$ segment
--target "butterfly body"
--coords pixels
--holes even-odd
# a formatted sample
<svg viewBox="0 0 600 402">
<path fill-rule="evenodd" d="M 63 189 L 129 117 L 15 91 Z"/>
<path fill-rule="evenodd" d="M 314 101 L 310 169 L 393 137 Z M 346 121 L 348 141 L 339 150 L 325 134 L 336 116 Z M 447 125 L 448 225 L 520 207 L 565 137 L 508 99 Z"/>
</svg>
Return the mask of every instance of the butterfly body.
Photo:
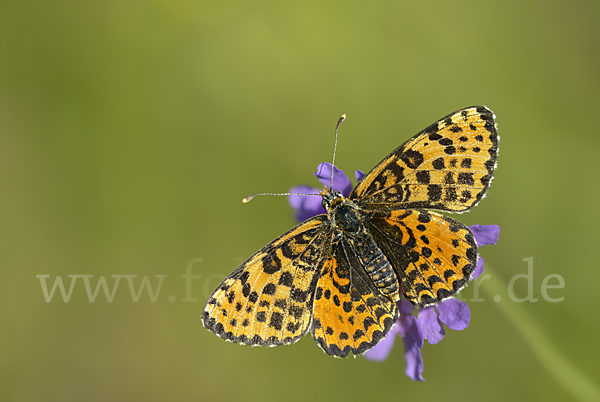
<svg viewBox="0 0 600 402">
<path fill-rule="evenodd" d="M 307 220 L 262 248 L 228 276 L 209 298 L 202 317 L 205 327 L 225 339 L 244 344 L 272 346 L 294 342 L 310 329 L 312 336 L 325 352 L 338 357 L 363 353 L 378 343 L 393 326 L 399 314 L 396 303 L 401 294 L 418 307 L 430 306 L 451 297 L 467 285 L 476 266 L 478 255 L 476 243 L 469 227 L 436 211 L 463 212 L 470 209 L 482 199 L 491 181 L 496 164 L 498 142 L 493 113 L 483 106 L 475 106 L 452 113 L 408 140 L 389 155 L 359 182 L 347 199 L 337 190 L 326 189 L 321 192 L 323 206 L 327 212 Z"/>
<path fill-rule="evenodd" d="M 379 291 L 392 301 L 400 300 L 398 281 L 395 273 L 390 263 L 377 244 L 363 223 L 369 219 L 370 213 L 366 213 L 352 201 L 343 197 L 337 190 L 333 196 L 327 188 L 322 193 L 323 205 L 327 210 L 327 215 L 332 226 L 334 234 L 333 244 L 337 244 L 345 238 L 348 245 L 341 247 L 349 247 L 356 254 L 363 268 L 369 275 L 373 283 Z"/>
</svg>

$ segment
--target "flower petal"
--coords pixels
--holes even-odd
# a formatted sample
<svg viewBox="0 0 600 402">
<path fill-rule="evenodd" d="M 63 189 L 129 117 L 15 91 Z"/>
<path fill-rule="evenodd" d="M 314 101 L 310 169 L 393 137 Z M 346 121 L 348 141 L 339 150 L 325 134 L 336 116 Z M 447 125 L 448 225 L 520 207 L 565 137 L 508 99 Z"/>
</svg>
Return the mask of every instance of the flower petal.
<svg viewBox="0 0 600 402">
<path fill-rule="evenodd" d="M 457 299 L 448 299 L 435 306 L 439 315 L 439 319 L 451 329 L 454 330 L 463 330 L 468 327 L 470 320 L 470 311 L 467 304 Z"/>
<path fill-rule="evenodd" d="M 378 361 L 378 362 L 386 360 L 390 353 L 394 345 L 397 333 L 397 329 L 398 325 L 395 325 L 378 344 L 364 353 L 363 356 L 368 359 L 374 361 Z"/>
<path fill-rule="evenodd" d="M 400 314 L 410 314 L 414 311 L 415 307 L 412 303 L 407 300 L 408 299 L 403 298 L 400 302 L 397 303 L 398 308 L 400 312 Z"/>
<path fill-rule="evenodd" d="M 362 180 L 362 179 L 365 175 L 365 173 L 360 170 L 356 170 L 355 172 L 355 176 L 357 180 L 358 181 Z"/>
<path fill-rule="evenodd" d="M 487 245 L 494 245 L 497 243 L 500 231 L 499 225 L 474 225 L 469 227 L 472 232 L 479 247 Z"/>
<path fill-rule="evenodd" d="M 341 192 L 345 197 L 349 196 L 352 189 L 352 185 L 350 179 L 346 175 L 344 171 L 337 168 L 338 167 L 333 166 L 333 188 Z M 331 176 L 331 163 L 324 162 L 318 165 L 317 172 L 313 174 L 317 176 L 318 180 L 326 187 L 329 188 L 330 184 Z"/>
<path fill-rule="evenodd" d="M 484 261 L 482 257 L 480 256 L 479 256 L 477 261 L 477 265 L 471 277 L 471 279 L 475 279 L 479 277 L 482 273 L 484 268 Z"/>
<path fill-rule="evenodd" d="M 326 212 L 321 203 L 322 198 L 319 196 L 288 195 L 288 200 L 295 212 L 296 219 L 301 222 L 320 214 L 325 214 Z M 319 190 L 308 186 L 297 186 L 290 189 L 290 192 L 313 194 L 319 194 Z"/>
<path fill-rule="evenodd" d="M 423 362 L 421 353 L 421 349 L 423 346 L 423 337 L 418 324 L 417 319 L 414 315 L 408 314 L 406 315 L 401 315 L 397 323 L 399 335 L 403 338 L 405 347 L 405 355 L 406 365 L 405 374 L 414 381 L 425 381 L 422 376 L 423 368 Z"/>
<path fill-rule="evenodd" d="M 421 329 L 424 339 L 428 340 L 429 344 L 436 344 L 444 338 L 445 332 L 444 328 L 441 321 L 440 321 L 434 308 L 432 307 L 427 307 L 422 309 L 418 313 L 418 323 Z"/>
<path fill-rule="evenodd" d="M 500 230 L 499 226 L 495 225 L 475 225 L 469 226 L 479 247 L 487 245 L 493 245 L 497 243 L 499 235 Z M 479 277 L 482 273 L 484 268 L 484 262 L 483 258 L 479 255 L 476 268 L 473 274 L 471 279 L 475 279 Z"/>
</svg>

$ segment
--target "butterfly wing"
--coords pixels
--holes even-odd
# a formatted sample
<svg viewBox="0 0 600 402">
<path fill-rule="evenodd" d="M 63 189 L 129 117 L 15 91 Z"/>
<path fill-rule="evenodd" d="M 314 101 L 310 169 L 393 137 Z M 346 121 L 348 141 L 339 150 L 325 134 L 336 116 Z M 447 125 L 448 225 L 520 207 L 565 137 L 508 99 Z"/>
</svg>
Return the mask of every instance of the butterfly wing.
<svg viewBox="0 0 600 402">
<path fill-rule="evenodd" d="M 221 283 L 208 300 L 203 312 L 202 320 L 205 327 L 225 339 L 238 343 L 254 345 L 271 345 L 288 344 L 296 341 L 306 332 L 311 322 L 313 297 L 324 259 L 324 254 L 330 250 L 330 225 L 326 215 L 319 215 L 304 222 L 265 246 L 243 263 Z"/>
<path fill-rule="evenodd" d="M 331 256 L 324 261 L 321 275 L 317 285 L 313 306 L 313 322 L 311 330 L 314 339 L 327 354 L 339 357 L 345 357 L 351 352 L 355 355 L 361 354 L 377 344 L 393 326 L 398 316 L 397 305 L 381 294 L 363 268 L 356 254 L 344 236 L 333 246 Z"/>
<path fill-rule="evenodd" d="M 476 266 L 478 255 L 475 239 L 468 227 L 456 220 L 433 211 L 419 210 L 396 210 L 386 211 L 380 210 L 371 213 L 369 218 L 365 220 L 365 225 L 396 271 L 403 292 L 407 299 L 415 305 L 423 307 L 437 303 L 452 296 L 466 286 Z"/>
<path fill-rule="evenodd" d="M 496 164 L 499 138 L 496 131 L 494 114 L 484 106 L 475 106 L 456 111 L 433 124 L 410 139 L 394 151 L 366 175 L 355 188 L 349 197 L 366 209 L 380 207 L 423 208 L 459 212 L 467 211 L 473 207 L 482 199 L 492 179 Z"/>
</svg>

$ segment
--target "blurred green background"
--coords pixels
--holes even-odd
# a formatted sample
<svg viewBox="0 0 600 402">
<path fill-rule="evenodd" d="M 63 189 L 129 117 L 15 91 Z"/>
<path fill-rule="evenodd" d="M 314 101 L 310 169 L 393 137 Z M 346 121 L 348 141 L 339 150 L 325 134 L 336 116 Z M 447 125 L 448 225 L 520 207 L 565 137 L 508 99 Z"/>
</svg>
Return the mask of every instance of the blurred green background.
<svg viewBox="0 0 600 402">
<path fill-rule="evenodd" d="M 600 325 L 596 288 L 600 280 L 597 252 L 599 216 L 598 155 L 600 143 L 596 121 L 600 108 L 599 1 L 423 1 L 328 2 L 93 1 L 6 1 L 0 8 L 0 260 L 2 276 L 0 283 L 0 399 L 10 401 L 203 400 L 489 400 L 536 400 L 559 401 L 593 397 L 589 389 L 574 395 L 555 376 L 570 366 L 597 386 Z M 449 332 L 440 344 L 423 346 L 425 384 L 407 379 L 401 340 L 385 363 L 327 357 L 308 335 L 292 347 L 252 348 L 227 343 L 201 327 L 200 312 L 209 294 L 241 261 L 294 224 L 292 211 L 284 197 L 264 197 L 244 206 L 243 196 L 262 191 L 280 192 L 300 184 L 320 185 L 312 175 L 319 162 L 331 160 L 334 126 L 342 112 L 349 115 L 340 132 L 337 165 L 348 172 L 368 170 L 409 137 L 450 112 L 474 104 L 485 104 L 496 113 L 501 137 L 499 167 L 488 197 L 475 210 L 458 218 L 466 224 L 498 224 L 502 228 L 499 244 L 481 249 L 493 279 L 481 284 L 483 302 L 471 303 L 472 322 L 467 331 Z M 38 275 L 46 275 L 49 289 L 59 275 L 69 290 L 69 275 L 92 275 L 92 291 L 103 275 L 112 291 L 113 275 L 138 275 L 131 280 L 138 290 L 144 275 L 156 291 L 157 275 L 166 275 L 154 303 L 145 289 L 134 303 L 126 278 L 122 279 L 110 304 L 101 289 L 94 302 L 89 302 L 82 279 L 76 280 L 69 302 L 64 302 L 58 289 L 47 304 Z M 527 257 L 533 257 L 533 302 L 513 303 L 505 286 L 515 275 L 527 273 Z M 541 283 L 551 273 L 564 277 L 564 289 L 548 289 L 548 296 L 565 300 L 552 304 L 542 298 Z M 194 276 L 190 303 L 182 276 L 191 262 Z M 515 295 L 526 297 L 527 281 L 516 280 Z M 518 313 L 533 329 L 533 333 L 509 317 Z M 540 358 L 550 346 L 563 360 Z M 502 302 L 494 303 L 492 285 L 500 286 Z M 463 296 L 473 297 L 472 285 Z"/>
</svg>

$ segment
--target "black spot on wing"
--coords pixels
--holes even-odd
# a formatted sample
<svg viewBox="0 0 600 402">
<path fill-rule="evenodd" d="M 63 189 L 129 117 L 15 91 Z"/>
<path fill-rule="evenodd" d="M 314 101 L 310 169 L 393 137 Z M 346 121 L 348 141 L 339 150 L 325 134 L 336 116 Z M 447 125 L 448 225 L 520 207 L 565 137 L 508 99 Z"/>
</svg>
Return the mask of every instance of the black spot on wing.
<svg viewBox="0 0 600 402">
<path fill-rule="evenodd" d="M 428 283 L 430 287 L 434 287 L 432 286 L 436 283 L 444 282 L 442 280 L 439 276 L 435 275 L 430 275 L 427 279 Z"/>
<path fill-rule="evenodd" d="M 242 287 L 242 292 L 243 296 L 247 298 L 249 295 L 251 291 L 251 286 L 247 283 L 245 283 Z"/>
<path fill-rule="evenodd" d="M 267 274 L 273 274 L 277 272 L 281 269 L 282 264 L 281 261 L 277 255 L 273 253 L 269 253 L 264 257 L 262 261 L 263 267 L 263 271 Z"/>
<path fill-rule="evenodd" d="M 452 269 L 448 269 L 444 271 L 444 278 L 447 280 L 454 275 L 455 275 L 455 271 L 452 270 Z"/>
<path fill-rule="evenodd" d="M 430 201 L 440 201 L 442 196 L 442 190 L 441 186 L 437 185 L 430 184 L 429 186 L 428 184 L 428 196 Z"/>
<path fill-rule="evenodd" d="M 440 157 L 432 162 L 433 167 L 437 170 L 441 170 L 445 168 L 445 164 L 444 159 Z"/>
<path fill-rule="evenodd" d="M 428 258 L 432 256 L 432 251 L 431 249 L 427 247 L 423 247 L 421 250 L 422 255 L 426 258 Z"/>
<path fill-rule="evenodd" d="M 424 223 L 429 223 L 431 220 L 431 215 L 428 213 L 424 211 L 420 211 L 418 217 L 419 222 Z"/>
<path fill-rule="evenodd" d="M 269 326 L 277 330 L 281 330 L 283 321 L 283 316 L 281 313 L 277 312 L 273 312 L 271 316 L 271 320 L 270 321 Z"/>
<path fill-rule="evenodd" d="M 268 283 L 263 289 L 263 294 L 270 295 L 276 294 L 275 293 L 277 286 L 273 283 Z"/>
<path fill-rule="evenodd" d="M 258 293 L 256 291 L 252 291 L 248 297 L 248 300 L 253 303 L 257 303 L 256 302 L 258 299 Z"/>
<path fill-rule="evenodd" d="M 354 333 L 353 336 L 353 340 L 356 341 L 362 337 L 366 336 L 365 335 L 365 334 L 361 329 L 357 329 Z"/>
<path fill-rule="evenodd" d="M 415 176 L 416 176 L 417 181 L 421 184 L 429 184 L 430 182 L 430 175 L 429 171 L 424 170 L 422 171 L 417 171 Z"/>
<path fill-rule="evenodd" d="M 256 320 L 259 322 L 266 322 L 266 313 L 263 311 L 259 311 L 261 312 L 257 312 L 256 316 Z"/>
<path fill-rule="evenodd" d="M 456 153 L 456 148 L 453 146 L 448 146 L 444 148 L 444 152 L 449 155 Z"/>
<path fill-rule="evenodd" d="M 401 160 L 409 167 L 413 169 L 416 169 L 422 163 L 424 159 L 423 155 L 419 152 L 414 150 L 409 149 L 402 153 L 400 157 Z"/>
<path fill-rule="evenodd" d="M 438 300 L 442 300 L 446 299 L 452 295 L 452 293 L 446 289 L 442 288 L 440 288 L 437 292 L 437 296 Z"/>
<path fill-rule="evenodd" d="M 459 184 L 463 184 L 473 186 L 475 183 L 473 176 L 473 173 L 470 173 L 462 172 L 458 174 L 458 178 L 457 180 Z"/>
<path fill-rule="evenodd" d="M 293 277 L 290 272 L 285 271 L 285 272 L 282 273 L 280 278 L 279 281 L 279 285 L 288 286 L 286 287 L 291 287 L 293 283 Z"/>
</svg>

